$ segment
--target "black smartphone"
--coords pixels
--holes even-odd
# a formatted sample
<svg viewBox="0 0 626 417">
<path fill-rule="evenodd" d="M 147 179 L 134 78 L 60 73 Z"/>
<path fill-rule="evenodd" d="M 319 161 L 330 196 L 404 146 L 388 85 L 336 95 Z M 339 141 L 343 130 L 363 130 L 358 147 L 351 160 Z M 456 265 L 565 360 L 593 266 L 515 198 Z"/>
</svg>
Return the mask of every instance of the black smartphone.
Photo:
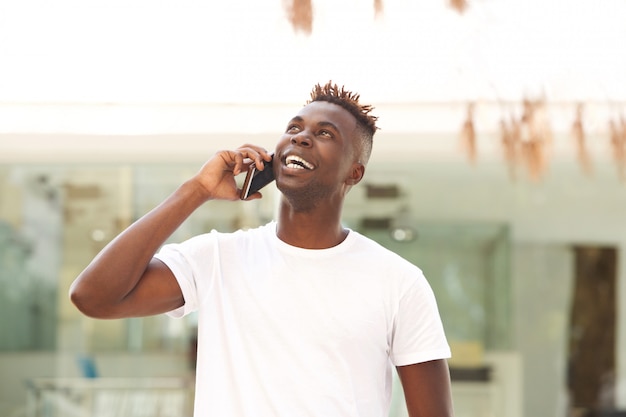
<svg viewBox="0 0 626 417">
<path fill-rule="evenodd" d="M 270 183 L 275 179 L 272 165 L 273 159 L 273 154 L 272 156 L 272 160 L 268 162 L 263 160 L 265 167 L 262 171 L 257 170 L 256 165 L 253 163 L 249 168 L 241 191 L 240 198 L 243 200 L 247 199 L 250 195 L 258 191 Z"/>
</svg>

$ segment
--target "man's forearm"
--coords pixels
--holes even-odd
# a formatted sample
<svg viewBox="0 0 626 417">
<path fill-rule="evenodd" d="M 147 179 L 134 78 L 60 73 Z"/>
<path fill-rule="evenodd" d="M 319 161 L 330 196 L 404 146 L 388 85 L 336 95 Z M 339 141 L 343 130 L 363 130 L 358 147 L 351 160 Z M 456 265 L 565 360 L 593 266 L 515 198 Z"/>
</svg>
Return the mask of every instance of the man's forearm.
<svg viewBox="0 0 626 417">
<path fill-rule="evenodd" d="M 134 290 L 156 252 L 169 236 L 206 200 L 191 182 L 186 182 L 158 206 L 135 222 L 109 243 L 93 260 L 77 278 L 72 285 L 70 291 L 71 299 L 79 309 L 87 314 L 94 310 L 99 314 L 98 310 L 106 309 L 119 303 Z"/>
</svg>

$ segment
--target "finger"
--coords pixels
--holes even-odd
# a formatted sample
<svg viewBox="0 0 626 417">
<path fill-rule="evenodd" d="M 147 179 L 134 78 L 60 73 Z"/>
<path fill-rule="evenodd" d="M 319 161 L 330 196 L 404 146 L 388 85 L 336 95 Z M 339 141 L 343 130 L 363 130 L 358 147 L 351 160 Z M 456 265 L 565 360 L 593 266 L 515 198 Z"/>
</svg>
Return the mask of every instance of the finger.
<svg viewBox="0 0 626 417">
<path fill-rule="evenodd" d="M 265 166 L 264 161 L 267 162 L 271 161 L 272 155 L 265 148 L 255 145 L 249 144 L 245 144 L 237 149 L 237 151 L 242 153 L 247 161 L 247 167 L 253 163 L 255 164 L 257 169 L 263 170 Z"/>
<path fill-rule="evenodd" d="M 233 170 L 233 175 L 237 175 L 241 173 L 244 169 L 244 166 L 247 170 L 247 166 L 244 162 L 244 155 L 240 152 L 233 152 L 234 165 Z"/>
<path fill-rule="evenodd" d="M 274 154 L 274 152 L 271 152 L 271 153 L 264 149 L 263 150 L 262 155 L 263 161 L 268 162 L 268 163 L 272 161 Z M 265 164 L 261 163 L 263 164 L 263 169 L 265 168 Z"/>
<path fill-rule="evenodd" d="M 258 158 L 254 160 L 254 162 L 258 170 L 264 170 L 266 167 L 266 163 L 268 163 L 271 161 L 273 157 L 273 153 L 269 153 L 266 149 L 261 149 L 258 153 Z"/>
</svg>

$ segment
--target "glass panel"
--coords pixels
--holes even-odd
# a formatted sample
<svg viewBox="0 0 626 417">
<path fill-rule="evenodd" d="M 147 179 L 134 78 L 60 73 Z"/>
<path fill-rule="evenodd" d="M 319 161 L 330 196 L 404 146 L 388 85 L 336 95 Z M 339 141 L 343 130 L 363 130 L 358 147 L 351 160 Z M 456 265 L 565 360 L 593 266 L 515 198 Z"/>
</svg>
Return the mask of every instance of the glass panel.
<svg viewBox="0 0 626 417">
<path fill-rule="evenodd" d="M 414 234 L 414 239 L 397 240 L 398 237 L 406 237 L 391 229 L 363 229 L 362 232 L 421 268 L 430 283 L 437 298 L 440 311 L 451 345 L 463 346 L 469 343 L 478 343 L 479 349 L 506 349 L 510 347 L 509 258 L 509 235 L 507 226 L 499 224 L 454 224 L 416 223 L 404 232 Z"/>
<path fill-rule="evenodd" d="M 60 266 L 61 249 L 59 244 L 62 231 L 62 208 L 60 200 L 59 190 L 52 185 L 50 176 L 44 171 L 33 169 L 8 169 L 1 166 L 0 171 L 0 268 L 0 341 L 0 350 L 30 350 L 53 349 L 56 343 L 58 274 Z"/>
<path fill-rule="evenodd" d="M 199 169 L 197 165 L 170 164 L 166 165 L 139 165 L 51 166 L 7 165 L 0 168 L 0 312 L 0 351 L 30 350 L 34 349 L 91 352 L 134 351 L 154 351 L 187 352 L 193 340 L 196 317 L 192 315 L 184 320 L 172 320 L 163 315 L 129 320 L 93 320 L 83 316 L 67 301 L 67 292 L 72 281 L 106 244 L 135 220 L 152 209 Z M 274 211 L 273 189 L 269 186 L 264 192 L 267 198 L 243 204 L 228 202 L 212 202 L 211 207 L 201 207 L 170 237 L 169 241 L 180 241 L 215 228 L 224 231 L 256 226 L 271 219 Z"/>
</svg>

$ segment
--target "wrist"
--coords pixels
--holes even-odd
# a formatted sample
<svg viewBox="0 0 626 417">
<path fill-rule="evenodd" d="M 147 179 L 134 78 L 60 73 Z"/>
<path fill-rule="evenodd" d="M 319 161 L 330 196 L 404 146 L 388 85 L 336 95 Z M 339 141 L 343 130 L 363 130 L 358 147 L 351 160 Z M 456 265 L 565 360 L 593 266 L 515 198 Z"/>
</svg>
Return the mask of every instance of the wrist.
<svg viewBox="0 0 626 417">
<path fill-rule="evenodd" d="M 194 204 L 198 206 L 208 201 L 213 199 L 212 194 L 198 181 L 194 179 L 191 179 L 183 183 L 180 187 L 178 191 L 185 200 Z"/>
</svg>

